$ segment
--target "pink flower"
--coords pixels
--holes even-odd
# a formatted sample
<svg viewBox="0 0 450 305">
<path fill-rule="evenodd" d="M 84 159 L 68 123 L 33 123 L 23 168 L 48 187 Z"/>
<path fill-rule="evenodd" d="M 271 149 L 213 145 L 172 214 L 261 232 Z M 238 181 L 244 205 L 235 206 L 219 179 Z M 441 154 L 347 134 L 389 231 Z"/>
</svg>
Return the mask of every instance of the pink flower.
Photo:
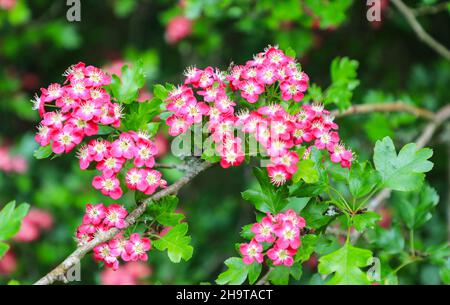
<svg viewBox="0 0 450 305">
<path fill-rule="evenodd" d="M 90 90 L 86 87 L 88 87 L 87 82 L 85 79 L 80 79 L 78 80 L 72 79 L 70 84 L 66 89 L 66 91 L 71 98 L 76 99 L 80 99 L 85 100 L 89 99 L 90 95 Z"/>
<path fill-rule="evenodd" d="M 36 142 L 38 142 L 41 146 L 45 146 L 49 144 L 53 136 L 54 131 L 55 133 L 54 129 L 44 125 L 39 125 L 37 129 L 38 129 L 38 131 L 35 137 Z"/>
<path fill-rule="evenodd" d="M 21 226 L 19 231 L 13 238 L 13 240 L 23 242 L 30 242 L 38 239 L 40 235 L 40 231 L 38 227 L 31 221 L 25 217 L 22 221 Z"/>
<path fill-rule="evenodd" d="M 272 243 L 275 241 L 274 230 L 274 226 L 270 217 L 265 217 L 258 223 L 256 223 L 252 225 L 251 231 L 256 234 L 254 238 L 257 242 L 265 242 Z"/>
<path fill-rule="evenodd" d="M 123 132 L 119 137 L 119 139 L 115 140 L 111 145 L 110 153 L 113 157 L 120 158 L 122 157 L 126 159 L 130 159 L 134 158 L 135 154 L 135 144 L 130 134 Z"/>
<path fill-rule="evenodd" d="M 271 158 L 271 161 L 275 164 L 279 165 L 283 165 L 286 169 L 286 170 L 289 174 L 293 174 L 297 172 L 297 164 L 299 160 L 299 157 L 297 153 L 291 151 L 281 156 Z"/>
<path fill-rule="evenodd" d="M 0 0 L 0 8 L 7 10 L 11 10 L 15 7 L 16 3 L 17 0 Z"/>
<path fill-rule="evenodd" d="M 286 221 L 282 223 L 280 227 L 275 230 L 275 232 L 278 238 L 276 244 L 279 248 L 281 248 L 285 249 L 289 247 L 293 248 L 291 249 L 296 249 L 300 247 L 300 233 L 298 227 L 294 226 L 290 221 Z"/>
<path fill-rule="evenodd" d="M 83 218 L 83 224 L 88 224 L 99 225 L 103 220 L 105 218 L 107 209 L 106 210 L 105 206 L 101 203 L 96 205 L 88 204 L 86 206 L 86 213 L 84 217 Z"/>
<path fill-rule="evenodd" d="M 264 93 L 264 87 L 255 81 L 251 80 L 249 80 L 240 84 L 241 93 L 242 97 L 248 101 L 250 103 L 254 103 L 258 100 L 259 96 L 263 91 Z"/>
<path fill-rule="evenodd" d="M 148 142 L 140 144 L 137 144 L 135 148 L 135 155 L 134 164 L 138 167 L 145 166 L 150 168 L 154 166 L 155 162 L 154 156 L 157 154 L 157 149 L 156 145 L 152 142 L 148 141 Z"/>
<path fill-rule="evenodd" d="M 353 154 L 350 150 L 346 150 L 344 146 L 341 144 L 335 144 L 330 152 L 330 158 L 332 162 L 337 163 L 341 163 L 342 168 L 343 167 L 350 167 L 353 158 Z"/>
<path fill-rule="evenodd" d="M 87 66 L 89 67 L 86 67 L 84 72 L 87 79 L 85 81 L 88 86 L 92 86 L 96 87 L 109 85 L 111 81 L 111 77 L 104 73 L 102 70 L 92 66 Z"/>
<path fill-rule="evenodd" d="M 240 251 L 243 256 L 243 262 L 248 265 L 253 263 L 255 260 L 258 264 L 263 262 L 263 257 L 262 253 L 263 249 L 262 245 L 257 242 L 256 240 L 253 240 L 249 243 L 241 244 L 240 247 Z"/>
<path fill-rule="evenodd" d="M 289 221 L 293 226 L 299 228 L 297 229 L 301 229 L 304 228 L 306 224 L 304 218 L 303 218 L 296 213 L 291 209 L 290 209 L 286 211 L 286 212 L 278 214 L 277 217 L 277 221 L 282 223 L 285 222 Z"/>
<path fill-rule="evenodd" d="M 139 234 L 135 233 L 130 235 L 130 237 L 128 241 L 125 246 L 126 252 L 126 254 L 124 258 L 125 261 L 136 261 L 138 260 L 147 261 L 148 257 L 147 253 L 145 253 L 151 249 L 151 244 L 149 239 L 147 238 L 141 238 Z"/>
<path fill-rule="evenodd" d="M 116 204 L 112 204 L 107 208 L 106 213 L 103 222 L 109 227 L 115 227 L 119 229 L 123 229 L 126 226 L 125 219 L 128 214 L 128 212 L 121 206 Z"/>
<path fill-rule="evenodd" d="M 35 208 L 31 208 L 29 212 L 26 217 L 33 224 L 40 229 L 48 230 L 52 228 L 53 224 L 53 218 L 51 214 L 44 210 Z"/>
<path fill-rule="evenodd" d="M 99 190 L 101 190 L 102 194 L 106 196 L 110 196 L 113 199 L 119 199 L 122 195 L 123 193 L 121 188 L 120 187 L 120 183 L 118 179 L 114 176 L 108 177 L 102 175 L 100 176 L 95 176 L 92 182 L 93 187 Z"/>
<path fill-rule="evenodd" d="M 268 173 L 271 181 L 274 185 L 279 186 L 280 186 L 284 184 L 290 179 L 292 175 L 288 172 L 285 166 L 281 165 L 269 165 L 267 168 Z"/>
<path fill-rule="evenodd" d="M 324 149 L 333 150 L 334 146 L 338 143 L 340 139 L 338 133 L 334 132 L 323 132 L 315 141 L 315 146 L 319 149 Z"/>
<path fill-rule="evenodd" d="M 98 170 L 102 171 L 104 176 L 108 176 L 108 177 L 112 176 L 116 174 L 121 170 L 123 165 L 126 160 L 123 158 L 116 158 L 112 156 L 108 156 L 103 160 L 98 163 L 96 167 Z"/>
<path fill-rule="evenodd" d="M 108 243 L 104 243 L 97 246 L 93 249 L 95 259 L 104 262 L 106 266 L 110 267 L 114 270 L 117 270 L 119 266 L 119 261 L 118 263 L 117 257 L 119 254 L 117 250 L 118 249 L 112 248 Z"/>
<path fill-rule="evenodd" d="M 43 117 L 42 124 L 42 125 L 52 127 L 56 129 L 59 129 L 63 127 L 64 122 L 67 118 L 67 116 L 58 111 L 54 111 L 56 112 L 46 112 Z"/>
<path fill-rule="evenodd" d="M 167 25 L 166 30 L 165 37 L 168 43 L 170 44 L 174 44 L 185 38 L 185 37 L 190 35 L 192 31 L 192 21 L 189 19 L 183 16 L 177 16 L 172 19 L 171 19 Z"/>
<path fill-rule="evenodd" d="M 82 134 L 78 131 L 72 125 L 68 124 L 70 125 L 65 125 L 62 129 L 55 133 L 56 134 L 52 137 L 53 141 L 52 146 L 52 151 L 56 154 L 60 154 L 64 152 L 67 153 L 73 149 L 77 145 L 82 141 Z"/>
<path fill-rule="evenodd" d="M 293 265 L 294 261 L 293 259 L 293 255 L 295 255 L 295 250 L 288 248 L 287 249 L 279 248 L 276 244 L 275 246 L 267 251 L 267 256 L 272 260 L 274 265 L 276 266 L 280 265 L 284 265 L 289 267 Z"/>
<path fill-rule="evenodd" d="M 79 132 L 82 136 L 86 135 L 87 136 L 92 136 L 97 134 L 99 129 L 98 125 L 94 123 L 91 121 L 86 121 L 80 118 L 69 118 L 68 123 L 73 125 L 75 128 L 75 130 Z"/>
<path fill-rule="evenodd" d="M 80 169 L 85 170 L 89 167 L 90 164 L 93 160 L 92 156 L 89 154 L 89 150 L 88 146 L 84 145 L 82 146 L 81 146 L 77 153 L 77 158 L 79 159 Z"/>
<path fill-rule="evenodd" d="M 60 98 L 64 93 L 64 89 L 59 85 L 61 84 L 53 83 L 46 89 L 45 88 L 41 88 L 42 95 L 41 98 L 45 103 L 51 102 L 55 100 Z"/>
<path fill-rule="evenodd" d="M 138 187 L 138 185 L 142 185 L 143 183 L 145 171 L 135 168 L 130 168 L 132 169 L 129 169 L 126 175 L 125 179 L 127 186 L 130 190 L 136 190 Z"/>
<path fill-rule="evenodd" d="M 173 116 L 168 117 L 166 121 L 166 122 L 169 127 L 169 135 L 174 136 L 184 133 L 188 130 L 191 124 L 189 123 L 188 122 L 186 118 L 181 116 L 171 115 Z"/>
<path fill-rule="evenodd" d="M 161 173 L 155 170 L 149 169 L 142 169 L 141 171 L 143 179 L 137 185 L 137 189 L 142 192 L 143 192 L 147 195 L 153 194 L 156 190 L 157 188 L 161 186 L 165 183 L 161 178 L 162 177 Z"/>
<path fill-rule="evenodd" d="M 15 256 L 11 249 L 6 252 L 6 254 L 1 258 L 0 259 L 0 275 L 9 275 L 15 272 L 15 271 L 17 267 L 17 261 Z"/>
<path fill-rule="evenodd" d="M 298 102 L 302 99 L 307 88 L 307 87 L 303 82 L 287 81 L 283 81 L 280 85 L 281 92 L 281 96 L 283 100 L 288 101 L 292 99 L 296 102 Z"/>
<path fill-rule="evenodd" d="M 102 161 L 108 154 L 110 146 L 109 142 L 105 140 L 91 140 L 88 145 L 88 150 L 90 157 L 94 160 L 98 162 Z"/>
<path fill-rule="evenodd" d="M 128 262 L 116 270 L 108 269 L 103 270 L 100 274 L 101 283 L 104 285 L 137 285 L 139 280 L 147 277 L 151 274 L 151 270 L 149 266 L 144 263 L 140 262 Z"/>
</svg>

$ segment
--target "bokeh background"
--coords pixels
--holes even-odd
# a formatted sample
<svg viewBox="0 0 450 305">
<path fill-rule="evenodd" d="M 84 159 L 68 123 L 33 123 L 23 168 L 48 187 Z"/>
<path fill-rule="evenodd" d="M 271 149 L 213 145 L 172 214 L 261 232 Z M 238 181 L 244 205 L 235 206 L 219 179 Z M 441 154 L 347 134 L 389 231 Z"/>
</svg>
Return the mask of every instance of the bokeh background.
<svg viewBox="0 0 450 305">
<path fill-rule="evenodd" d="M 381 22 L 368 22 L 366 1 L 356 0 L 187 0 L 183 1 L 149 0 L 101 0 L 81 1 L 81 22 L 68 22 L 66 18 L 66 1 L 36 0 L 0 0 L 0 207 L 12 200 L 31 203 L 32 212 L 25 221 L 19 234 L 11 243 L 11 250 L 0 262 L 0 284 L 14 279 L 26 284 L 37 280 L 75 249 L 74 233 L 81 220 L 86 203 L 113 203 L 90 186 L 93 174 L 79 169 L 77 159 L 68 155 L 54 160 L 35 160 L 32 152 L 38 147 L 33 138 L 38 115 L 31 108 L 30 100 L 39 88 L 64 79 L 61 75 L 69 65 L 83 61 L 117 74 L 123 64 L 142 58 L 147 78 L 146 89 L 141 92 L 142 99 L 149 98 L 153 84 L 166 82 L 177 83 L 182 80 L 182 72 L 188 65 L 220 67 L 225 70 L 230 62 L 243 63 L 270 44 L 293 49 L 313 83 L 326 87 L 330 82 L 330 64 L 336 56 L 347 56 L 359 62 L 358 77 L 360 81 L 352 100 L 354 104 L 391 102 L 399 100 L 435 111 L 450 101 L 450 63 L 420 41 L 404 19 L 388 0 L 381 0 Z M 118 272 L 106 271 L 95 263 L 90 256 L 83 260 L 81 272 L 83 283 L 168 283 L 172 284 L 212 282 L 223 269 L 223 261 L 235 253 L 235 243 L 240 242 L 239 231 L 243 225 L 254 222 L 252 206 L 241 199 L 240 193 L 254 183 L 250 169 L 243 167 L 224 170 L 215 168 L 203 174 L 180 192 L 180 208 L 189 223 L 195 251 L 191 261 L 172 265 L 164 253 L 151 251 L 149 263 L 122 267 Z M 390 135 L 399 146 L 414 140 L 427 122 L 410 115 L 399 113 L 373 113 L 339 119 L 342 137 L 361 159 L 370 158 L 376 140 Z M 428 176 L 428 182 L 438 190 L 441 199 L 433 217 L 416 237 L 425 244 L 442 243 L 449 238 L 450 174 L 450 129 L 448 125 L 437 132 L 429 144 L 434 150 L 434 169 Z M 450 46 L 450 11 L 443 0 L 404 1 L 412 7 L 439 5 L 440 9 L 432 15 L 423 15 L 418 18 L 428 32 L 445 45 Z M 419 264 L 403 270 L 399 277 L 401 283 L 427 284 L 440 283 L 437 266 Z M 163 131 L 157 136 L 161 151 L 158 162 L 172 162 L 169 137 Z M 320 283 L 320 278 L 315 275 L 317 262 L 313 257 L 305 267 L 301 283 Z M 397 224 L 387 203 L 382 211 L 384 227 L 388 229 Z M 164 174 L 169 183 L 176 180 L 181 173 L 165 169 Z M 130 205 L 134 197 L 130 192 L 119 203 Z M 386 236 L 387 247 L 395 247 L 396 240 Z"/>
</svg>

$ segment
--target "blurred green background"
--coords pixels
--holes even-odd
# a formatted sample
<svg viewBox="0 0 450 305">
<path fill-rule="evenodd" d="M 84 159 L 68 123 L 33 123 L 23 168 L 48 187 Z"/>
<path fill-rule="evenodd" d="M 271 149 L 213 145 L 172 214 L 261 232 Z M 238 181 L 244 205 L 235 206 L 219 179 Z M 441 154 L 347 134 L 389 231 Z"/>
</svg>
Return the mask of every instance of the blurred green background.
<svg viewBox="0 0 450 305">
<path fill-rule="evenodd" d="M 67 67 L 80 61 L 114 70 L 122 64 L 143 58 L 149 90 L 154 83 L 181 82 L 183 70 L 189 65 L 218 67 L 225 70 L 230 62 L 242 64 L 269 44 L 294 49 L 301 64 L 313 82 L 326 87 L 330 82 L 330 64 L 336 56 L 346 56 L 359 61 L 358 76 L 360 83 L 353 96 L 352 104 L 393 102 L 399 100 L 435 111 L 450 101 L 450 63 L 419 41 L 405 20 L 388 0 L 381 0 L 381 22 L 368 22 L 366 1 L 338 0 L 259 0 L 194 0 L 176 1 L 154 0 L 109 0 L 81 1 L 81 22 L 68 22 L 66 18 L 66 1 L 34 0 L 0 0 L 0 207 L 11 200 L 30 203 L 32 207 L 49 213 L 53 220 L 51 229 L 42 231 L 31 241 L 13 241 L 11 251 L 0 265 L 0 284 L 15 279 L 23 283 L 31 283 L 46 273 L 76 248 L 74 233 L 81 220 L 86 203 L 113 203 L 90 186 L 93 173 L 79 170 L 77 159 L 70 156 L 49 160 L 35 160 L 32 152 L 38 147 L 33 138 L 38 115 L 31 108 L 30 100 L 38 90 L 52 82 L 63 82 L 62 74 Z M 172 265 L 164 253 L 151 251 L 148 265 L 152 272 L 139 281 L 145 283 L 189 283 L 212 282 L 223 269 L 223 260 L 234 254 L 241 226 L 255 221 L 251 205 L 241 199 L 240 193 L 254 183 L 250 168 L 242 167 L 224 170 L 215 168 L 202 175 L 180 192 L 180 207 L 189 223 L 195 251 L 191 261 Z M 376 140 L 390 135 L 399 146 L 414 140 L 427 122 L 407 114 L 397 113 L 377 113 L 343 118 L 338 120 L 342 137 L 361 159 L 370 158 Z M 448 238 L 450 138 L 450 129 L 448 125 L 434 136 L 429 146 L 433 147 L 435 168 L 428 176 L 428 182 L 438 190 L 441 199 L 435 215 L 417 235 L 418 241 L 426 244 L 441 243 Z M 444 45 L 450 46 L 449 9 L 443 9 L 432 15 L 423 15 L 418 18 L 427 31 Z M 425 263 L 407 269 L 399 275 L 401 283 L 431 284 L 440 282 L 437 268 Z M 89 256 L 82 263 L 82 283 L 108 283 L 107 276 Z M 304 271 L 301 283 L 310 283 L 317 264 L 311 260 Z M 447 1 L 419 0 L 406 2 L 412 7 L 431 6 Z M 169 183 L 175 181 L 181 173 L 165 169 L 164 174 Z M 132 202 L 134 194 L 128 193 L 119 202 L 126 205 Z M 159 162 L 170 162 L 173 158 L 168 151 Z M 388 206 L 384 211 L 387 220 L 395 218 Z"/>
</svg>

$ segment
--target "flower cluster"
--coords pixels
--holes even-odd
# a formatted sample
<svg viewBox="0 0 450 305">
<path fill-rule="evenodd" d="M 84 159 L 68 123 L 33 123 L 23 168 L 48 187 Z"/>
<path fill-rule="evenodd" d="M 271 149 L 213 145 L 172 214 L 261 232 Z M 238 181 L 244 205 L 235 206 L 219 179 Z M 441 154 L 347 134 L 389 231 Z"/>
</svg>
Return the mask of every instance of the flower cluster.
<svg viewBox="0 0 450 305">
<path fill-rule="evenodd" d="M 263 248 L 263 243 L 271 244 L 266 253 L 267 257 L 272 261 L 275 266 L 279 265 L 292 266 L 294 259 L 293 258 L 301 244 L 300 235 L 300 231 L 305 225 L 305 220 L 292 210 L 289 210 L 284 213 L 280 213 L 274 216 L 269 214 L 263 218 L 260 222 L 253 224 L 251 230 L 255 235 L 251 241 L 240 246 L 240 251 L 243 256 L 243 262 L 246 264 L 251 264 L 255 261 L 258 263 L 262 263 L 264 259 Z"/>
<path fill-rule="evenodd" d="M 117 128 L 121 125 L 122 109 L 120 105 L 112 102 L 110 96 L 103 87 L 111 83 L 111 78 L 101 70 L 92 66 L 87 66 L 81 62 L 69 68 L 65 73 L 67 85 L 52 84 L 47 88 L 41 88 L 41 96 L 36 96 L 34 103 L 42 119 L 35 139 L 42 147 L 51 144 L 52 150 L 55 154 L 67 153 L 82 142 L 84 138 L 97 135 L 99 130 L 99 125 L 108 125 Z M 148 195 L 153 193 L 157 188 L 166 186 L 166 181 L 161 179 L 161 173 L 152 169 L 158 150 L 156 145 L 145 132 L 128 131 L 120 133 L 119 137 L 111 142 L 103 138 L 91 139 L 86 145 L 82 145 L 77 154 L 81 169 L 85 170 L 94 162 L 97 170 L 101 171 L 101 175 L 95 176 L 92 182 L 93 187 L 101 191 L 105 195 L 117 200 L 124 194 L 118 176 L 127 161 L 133 162 L 133 167 L 128 170 L 125 178 L 127 187 L 132 190 L 138 190 Z M 56 107 L 58 111 L 46 111 L 46 107 Z"/>
<path fill-rule="evenodd" d="M 36 95 L 34 102 L 34 109 L 38 110 L 42 120 L 38 128 L 38 132 L 35 138 L 38 143 L 42 146 L 52 145 L 52 151 L 56 154 L 67 153 L 82 141 L 85 136 L 92 136 L 97 134 L 99 129 L 99 125 L 111 125 L 115 127 L 120 126 L 120 119 L 122 115 L 121 105 L 111 102 L 110 96 L 103 87 L 111 83 L 111 78 L 101 70 L 92 66 L 87 66 L 81 62 L 76 65 L 70 67 L 64 74 L 66 77 L 65 85 L 54 83 L 47 88 L 41 88 L 41 96 Z M 54 111 L 46 111 L 46 106 L 58 109 Z"/>
<path fill-rule="evenodd" d="M 108 242 L 100 244 L 93 249 L 95 259 L 104 262 L 106 266 L 110 267 L 117 271 L 119 264 L 119 258 L 125 261 L 146 261 L 148 257 L 146 252 L 150 250 L 151 244 L 149 238 L 143 238 L 137 233 L 131 234 L 128 239 L 124 238 L 120 233 L 116 237 Z M 86 209 L 86 213 L 83 219 L 82 224 L 78 227 L 76 235 L 79 244 L 84 244 L 94 238 L 97 234 L 101 234 L 112 228 L 122 229 L 126 226 L 125 219 L 128 213 L 122 206 L 116 204 L 112 204 L 107 207 L 101 203 L 96 205 L 87 204 Z"/>
<path fill-rule="evenodd" d="M 166 187 L 167 184 L 165 180 L 161 179 L 161 173 L 151 168 L 155 165 L 155 157 L 158 152 L 157 146 L 150 139 L 148 135 L 144 132 L 139 132 L 130 131 L 126 132 L 122 132 L 118 138 L 112 142 L 103 139 L 92 140 L 86 145 L 82 146 L 78 152 L 78 156 L 80 164 L 80 168 L 84 170 L 88 168 L 92 162 L 96 162 L 96 169 L 101 171 L 101 175 L 95 176 L 92 182 L 93 187 L 101 191 L 105 196 L 109 196 L 114 199 L 118 199 L 122 196 L 123 192 L 117 175 L 122 169 L 126 161 L 133 161 L 133 167 L 128 170 L 125 177 L 127 187 L 131 190 L 138 190 L 148 195 L 154 193 L 158 187 Z"/>
<path fill-rule="evenodd" d="M 203 122 L 203 117 L 207 118 L 208 128 L 216 145 L 216 149 L 220 155 L 222 167 L 236 166 L 243 162 L 245 157 L 241 138 L 235 135 L 235 130 L 240 128 L 244 133 L 251 134 L 265 151 L 270 159 L 268 170 L 272 183 L 279 186 L 289 180 L 296 171 L 299 158 L 309 156 L 299 156 L 295 151 L 298 145 L 313 145 L 319 149 L 329 150 L 332 162 L 339 163 L 344 167 L 350 167 L 353 156 L 351 151 L 341 144 L 339 135 L 336 131 L 338 127 L 329 111 L 325 110 L 323 105 L 316 103 L 302 105 L 296 113 L 290 113 L 281 105 L 280 101 L 291 101 L 300 102 L 308 86 L 308 76 L 300 70 L 294 58 L 288 56 L 275 47 L 271 47 L 258 54 L 244 65 L 232 66 L 230 73 L 226 76 L 218 70 L 208 67 L 203 70 L 192 67 L 187 69 L 184 84 L 171 91 L 167 99 L 167 110 L 173 113 L 166 121 L 169 126 L 169 134 L 175 136 L 187 132 L 191 125 Z M 259 101 L 270 101 L 264 105 L 256 104 L 256 109 L 250 110 L 246 108 L 235 111 L 236 104 L 233 100 L 237 93 L 251 105 Z"/>
</svg>

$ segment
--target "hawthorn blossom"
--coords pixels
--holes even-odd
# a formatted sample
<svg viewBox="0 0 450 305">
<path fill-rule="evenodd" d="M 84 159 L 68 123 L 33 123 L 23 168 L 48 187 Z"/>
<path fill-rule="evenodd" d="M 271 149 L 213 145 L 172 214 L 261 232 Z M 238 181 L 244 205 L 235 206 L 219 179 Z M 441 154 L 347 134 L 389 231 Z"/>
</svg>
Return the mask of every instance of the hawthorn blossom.
<svg viewBox="0 0 450 305">
<path fill-rule="evenodd" d="M 263 262 L 263 257 L 262 253 L 263 249 L 262 245 L 257 242 L 256 240 L 253 240 L 249 243 L 241 244 L 240 247 L 240 251 L 243 256 L 243 262 L 248 265 L 253 263 L 255 260 L 258 264 Z"/>
<path fill-rule="evenodd" d="M 151 243 L 149 239 L 147 238 L 141 238 L 140 234 L 135 233 L 130 235 L 130 237 L 125 246 L 126 254 L 124 257 L 125 262 L 126 261 L 135 261 L 139 260 L 143 261 L 147 261 L 148 257 L 147 253 L 145 253 L 151 249 Z"/>
<path fill-rule="evenodd" d="M 274 265 L 276 266 L 280 265 L 284 265 L 289 267 L 293 265 L 294 261 L 293 259 L 293 255 L 295 255 L 295 250 L 294 250 L 290 248 L 279 248 L 276 244 L 275 246 L 267 251 L 267 256 L 272 260 Z"/>
<path fill-rule="evenodd" d="M 98 176 L 95 176 L 92 182 L 93 187 L 101 191 L 103 195 L 108 196 L 109 196 L 113 199 L 118 199 L 122 196 L 123 192 L 121 188 L 120 187 L 120 183 L 116 176 L 111 176 L 109 177 L 102 175 Z"/>
<path fill-rule="evenodd" d="M 107 209 L 103 222 L 109 227 L 114 227 L 119 229 L 123 229 L 126 225 L 125 221 L 125 217 L 129 214 L 128 213 L 124 208 L 119 205 L 115 204 L 111 204 Z"/>
</svg>

